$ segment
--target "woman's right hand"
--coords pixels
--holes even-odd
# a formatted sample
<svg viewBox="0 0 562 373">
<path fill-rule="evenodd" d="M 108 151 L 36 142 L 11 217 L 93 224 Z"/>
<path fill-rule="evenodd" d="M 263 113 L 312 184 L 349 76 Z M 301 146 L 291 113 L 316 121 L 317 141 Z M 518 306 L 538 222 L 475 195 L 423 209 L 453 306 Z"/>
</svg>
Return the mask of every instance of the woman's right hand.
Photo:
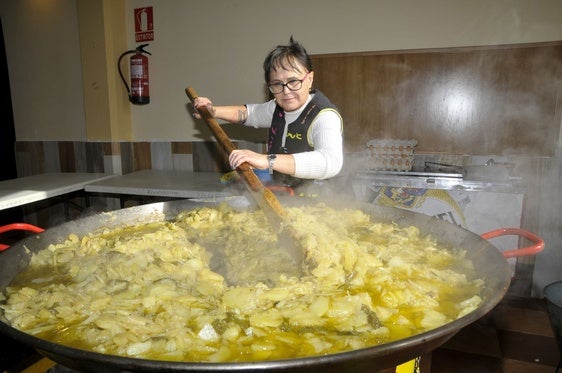
<svg viewBox="0 0 562 373">
<path fill-rule="evenodd" d="M 202 118 L 200 113 L 198 111 L 199 108 L 206 108 L 209 113 L 214 117 L 215 115 L 215 110 L 211 101 L 206 97 L 196 97 L 193 103 L 193 106 L 195 110 L 193 114 L 194 118 L 198 119 Z"/>
</svg>

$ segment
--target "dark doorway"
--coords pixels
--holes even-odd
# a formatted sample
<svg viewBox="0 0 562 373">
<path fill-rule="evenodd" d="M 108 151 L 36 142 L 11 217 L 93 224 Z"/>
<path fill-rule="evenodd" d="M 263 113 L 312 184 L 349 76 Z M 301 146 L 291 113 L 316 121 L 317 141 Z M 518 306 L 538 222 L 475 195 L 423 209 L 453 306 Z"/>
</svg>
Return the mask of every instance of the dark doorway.
<svg viewBox="0 0 562 373">
<path fill-rule="evenodd" d="M 0 82 L 1 95 L 4 99 L 4 104 L 0 105 L 0 157 L 2 164 L 0 167 L 0 181 L 17 178 L 17 172 L 15 152 L 15 130 L 12 106 L 10 85 L 2 23 L 0 19 L 0 74 L 1 84 Z M 22 218 L 22 213 L 21 208 L 17 207 L 5 210 L 0 210 L 0 225 L 16 222 L 20 222 Z"/>
<path fill-rule="evenodd" d="M 5 101 L 0 107 L 0 159 L 2 163 L 0 166 L 0 181 L 17 178 L 17 172 L 15 150 L 15 131 L 9 78 L 2 22 L 0 21 L 0 81 L 1 96 Z M 22 362 L 31 361 L 35 361 L 30 359 L 36 355 L 35 351 L 31 348 L 14 340 L 10 337 L 0 334 L 0 371 L 20 371 L 27 366 L 21 366 Z M 0 226 L 12 223 L 23 222 L 23 213 L 21 207 L 15 207 L 4 210 L 0 210 Z M 10 231 L 0 235 L 0 243 L 11 245 L 24 237 L 23 232 L 14 231 Z"/>
</svg>

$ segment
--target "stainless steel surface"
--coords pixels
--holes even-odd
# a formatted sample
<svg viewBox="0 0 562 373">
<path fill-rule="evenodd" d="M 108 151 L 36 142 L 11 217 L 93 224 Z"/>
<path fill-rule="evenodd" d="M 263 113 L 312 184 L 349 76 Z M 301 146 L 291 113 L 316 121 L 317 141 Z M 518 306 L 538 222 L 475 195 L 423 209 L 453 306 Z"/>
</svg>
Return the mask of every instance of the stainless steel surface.
<svg viewBox="0 0 562 373">
<path fill-rule="evenodd" d="M 518 179 L 487 180 L 481 179 L 471 180 L 462 174 L 458 173 L 422 172 L 413 171 L 411 172 L 404 172 L 359 170 L 354 173 L 352 177 L 352 182 L 361 185 L 375 187 L 399 187 L 429 189 L 457 190 L 474 191 L 498 191 L 513 192 L 521 189 Z"/>
<path fill-rule="evenodd" d="M 456 174 L 444 174 L 417 172 L 403 172 L 381 171 L 359 171 L 354 176 L 354 181 L 361 182 L 378 186 L 421 188 L 442 189 L 454 189 L 460 187 L 463 183 L 462 175 Z"/>
<path fill-rule="evenodd" d="M 12 328 L 3 317 L 0 323 L 0 331 L 22 342 L 30 345 L 57 363 L 84 372 L 127 372 L 140 371 L 147 372 L 178 371 L 201 372 L 230 371 L 243 372 L 280 371 L 333 372 L 351 371 L 358 372 L 374 372 L 394 367 L 401 363 L 431 351 L 445 342 L 461 329 L 489 312 L 503 298 L 510 284 L 511 276 L 507 262 L 497 248 L 479 236 L 452 224 L 437 219 L 403 210 L 370 204 L 361 204 L 356 207 L 370 214 L 375 221 L 393 222 L 401 226 L 415 225 L 425 234 L 431 234 L 442 243 L 454 247 L 461 247 L 467 249 L 467 257 L 473 261 L 478 274 L 486 283 L 482 304 L 476 310 L 461 318 L 425 333 L 386 344 L 343 353 L 305 358 L 247 363 L 213 363 L 173 362 L 138 359 L 101 354 L 65 346 L 37 338 Z M 157 221 L 174 217 L 178 212 L 193 209 L 207 204 L 183 200 L 134 207 L 89 217 L 66 223 L 21 241 L 10 249 L 0 254 L 0 290 L 8 286 L 14 277 L 28 265 L 30 255 L 52 243 L 62 242 L 71 232 L 81 236 L 102 227 L 113 227 L 140 222 Z"/>
</svg>

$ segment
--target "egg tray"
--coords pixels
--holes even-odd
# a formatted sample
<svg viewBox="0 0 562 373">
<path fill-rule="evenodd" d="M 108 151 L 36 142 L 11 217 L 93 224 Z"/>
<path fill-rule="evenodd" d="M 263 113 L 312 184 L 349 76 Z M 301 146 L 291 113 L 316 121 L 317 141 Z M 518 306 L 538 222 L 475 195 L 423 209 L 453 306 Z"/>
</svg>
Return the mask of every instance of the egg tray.
<svg viewBox="0 0 562 373">
<path fill-rule="evenodd" d="M 414 152 L 417 144 L 416 140 L 377 139 L 374 139 L 367 142 L 367 152 L 369 169 L 372 170 L 395 171 L 410 171 L 415 161 Z"/>
</svg>

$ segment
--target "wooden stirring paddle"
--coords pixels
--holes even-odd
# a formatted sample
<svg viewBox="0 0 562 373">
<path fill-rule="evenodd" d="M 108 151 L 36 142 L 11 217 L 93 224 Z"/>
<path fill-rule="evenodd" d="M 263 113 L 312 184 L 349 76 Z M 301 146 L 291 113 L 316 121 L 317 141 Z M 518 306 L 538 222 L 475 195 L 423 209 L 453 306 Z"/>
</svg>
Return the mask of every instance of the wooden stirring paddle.
<svg viewBox="0 0 562 373">
<path fill-rule="evenodd" d="M 297 264 L 303 263 L 303 252 L 292 240 L 288 240 L 283 231 L 286 214 L 284 209 L 274 193 L 265 187 L 246 161 L 236 168 L 237 172 L 250 193 L 264 213 L 269 222 L 275 230 L 281 234 L 280 240 L 290 253 Z M 231 141 L 218 123 L 209 112 L 206 108 L 199 108 L 198 112 L 208 125 L 215 138 L 228 155 L 237 148 Z M 198 96 L 192 87 L 188 87 L 185 91 L 192 103 Z"/>
</svg>

